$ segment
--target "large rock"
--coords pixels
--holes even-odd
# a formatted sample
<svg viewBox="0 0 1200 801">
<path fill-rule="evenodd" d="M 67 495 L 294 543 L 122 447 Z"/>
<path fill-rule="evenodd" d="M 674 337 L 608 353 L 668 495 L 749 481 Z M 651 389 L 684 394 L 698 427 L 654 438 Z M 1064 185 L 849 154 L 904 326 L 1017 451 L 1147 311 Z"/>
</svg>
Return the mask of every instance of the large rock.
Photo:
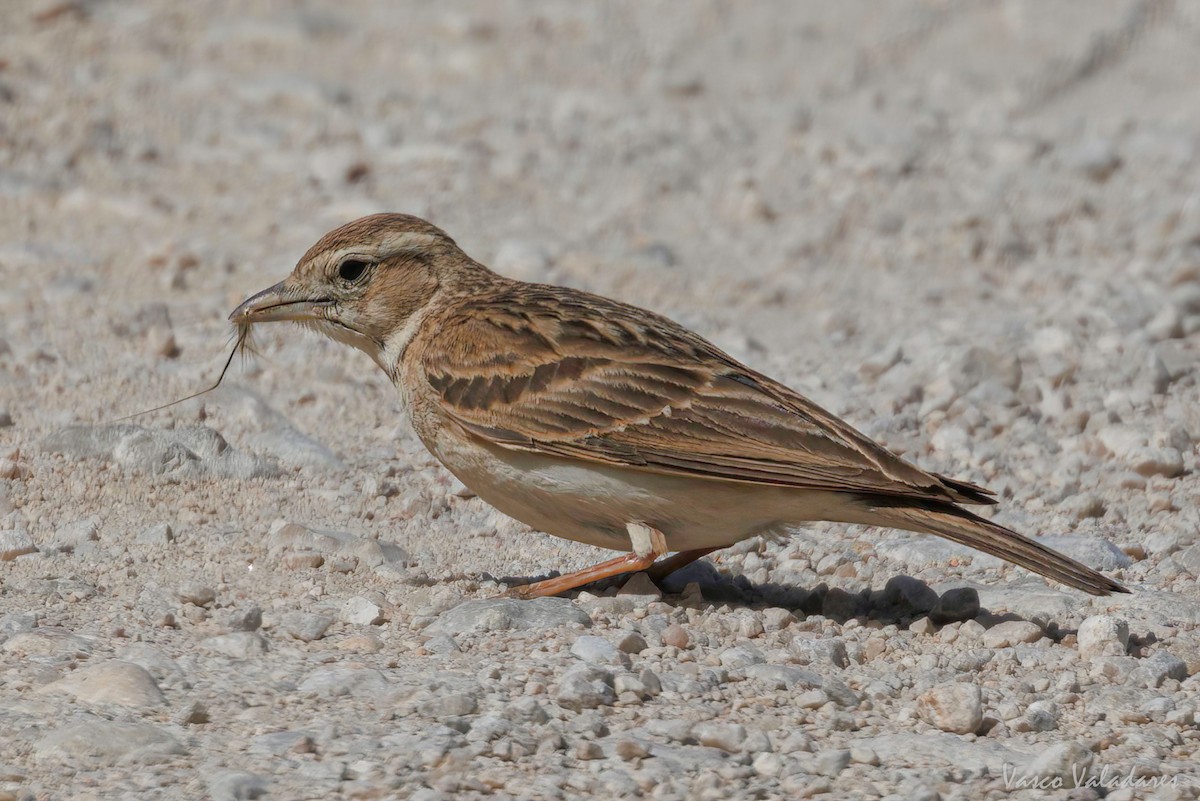
<svg viewBox="0 0 1200 801">
<path fill-rule="evenodd" d="M 158 726 L 145 723 L 131 723 L 94 719 L 62 726 L 46 735 L 36 744 L 35 753 L 39 759 L 57 759 L 77 768 L 92 769 L 120 764 L 161 761 L 169 755 L 184 753 L 183 745 L 171 734 Z"/>
<path fill-rule="evenodd" d="M 83 667 L 44 687 L 42 692 L 63 692 L 89 703 L 109 703 L 137 707 L 148 707 L 159 706 L 165 703 L 165 699 L 153 677 L 143 666 L 128 661 L 113 660 Z"/>
<path fill-rule="evenodd" d="M 973 684 L 955 683 L 935 687 L 922 694 L 918 699 L 917 712 L 922 720 L 944 731 L 959 734 L 967 734 L 976 732 L 982 723 L 982 705 L 980 688 Z"/>
<path fill-rule="evenodd" d="M 1127 650 L 1129 635 L 1128 625 L 1125 620 L 1106 615 L 1097 615 L 1085 619 L 1080 625 L 1077 635 L 1077 644 L 1081 657 L 1085 659 L 1093 659 L 1100 656 L 1124 656 Z"/>
<path fill-rule="evenodd" d="M 576 711 L 610 705 L 614 702 L 616 697 L 613 682 L 613 673 L 606 669 L 585 664 L 578 664 L 569 669 L 561 678 L 556 699 L 560 706 Z"/>
</svg>

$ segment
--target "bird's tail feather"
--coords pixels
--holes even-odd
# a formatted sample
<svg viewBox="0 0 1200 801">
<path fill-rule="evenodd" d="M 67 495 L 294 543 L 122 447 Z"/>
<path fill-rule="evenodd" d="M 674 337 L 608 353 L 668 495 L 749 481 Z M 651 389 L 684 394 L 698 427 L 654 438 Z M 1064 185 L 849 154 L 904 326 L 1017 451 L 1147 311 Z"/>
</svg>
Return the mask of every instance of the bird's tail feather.
<svg viewBox="0 0 1200 801">
<path fill-rule="evenodd" d="M 868 496 L 861 499 L 868 507 L 868 518 L 861 522 L 917 532 L 933 534 L 995 556 L 1092 595 L 1105 595 L 1130 592 L 1124 586 L 1100 573 L 1023 535 L 948 503 L 932 502 L 915 505 L 909 500 L 901 501 L 884 497 Z"/>
</svg>

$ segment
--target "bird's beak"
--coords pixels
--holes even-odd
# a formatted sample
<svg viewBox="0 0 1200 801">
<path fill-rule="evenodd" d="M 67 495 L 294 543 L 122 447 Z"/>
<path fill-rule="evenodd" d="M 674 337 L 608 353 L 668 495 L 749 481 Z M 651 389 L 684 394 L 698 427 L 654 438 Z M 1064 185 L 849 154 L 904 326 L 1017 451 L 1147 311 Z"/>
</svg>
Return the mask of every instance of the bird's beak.
<svg viewBox="0 0 1200 801">
<path fill-rule="evenodd" d="M 236 324 L 251 324 L 274 321 L 300 321 L 324 319 L 320 309 L 330 306 L 333 301 L 323 298 L 306 297 L 304 291 L 288 285 L 286 280 L 259 292 L 247 299 L 234 310 L 229 317 L 230 321 Z"/>
</svg>

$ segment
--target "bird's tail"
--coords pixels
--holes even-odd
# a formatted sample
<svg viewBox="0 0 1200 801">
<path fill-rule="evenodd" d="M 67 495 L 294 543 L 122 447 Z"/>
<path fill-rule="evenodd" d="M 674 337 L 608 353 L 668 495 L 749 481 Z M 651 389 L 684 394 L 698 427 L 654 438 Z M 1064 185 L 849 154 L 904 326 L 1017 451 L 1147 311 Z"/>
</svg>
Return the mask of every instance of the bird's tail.
<svg viewBox="0 0 1200 801">
<path fill-rule="evenodd" d="M 866 507 L 867 515 L 859 522 L 936 535 L 995 556 L 1087 593 L 1099 596 L 1131 592 L 1117 582 L 1094 570 L 1023 535 L 948 503 L 934 501 L 924 502 L 878 496 L 864 496 L 860 500 Z"/>
</svg>

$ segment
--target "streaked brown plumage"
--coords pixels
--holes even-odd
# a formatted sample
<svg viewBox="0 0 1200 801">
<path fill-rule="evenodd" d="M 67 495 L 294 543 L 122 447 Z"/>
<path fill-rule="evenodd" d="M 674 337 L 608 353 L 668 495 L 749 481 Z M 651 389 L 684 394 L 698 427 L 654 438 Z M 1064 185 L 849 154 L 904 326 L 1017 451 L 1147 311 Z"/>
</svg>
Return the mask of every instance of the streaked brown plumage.
<svg viewBox="0 0 1200 801">
<path fill-rule="evenodd" d="M 1107 577 L 957 505 L 995 503 L 992 493 L 976 485 L 920 470 L 780 383 L 745 366 L 699 336 L 660 315 L 588 293 L 506 279 L 470 259 L 441 230 L 413 216 L 386 214 L 361 218 L 326 235 L 304 255 L 289 279 L 245 301 L 230 318 L 242 326 L 273 320 L 300 321 L 367 352 L 393 380 L 409 406 L 415 430 L 431 452 L 469 487 L 502 511 L 550 534 L 632 553 L 592 570 L 522 588 L 524 597 L 562 591 L 594 578 L 647 567 L 668 550 L 684 552 L 656 565 L 658 574 L 745 538 L 818 519 L 877 525 L 939 535 L 994 555 L 1095 595 L 1127 591 Z"/>
</svg>

